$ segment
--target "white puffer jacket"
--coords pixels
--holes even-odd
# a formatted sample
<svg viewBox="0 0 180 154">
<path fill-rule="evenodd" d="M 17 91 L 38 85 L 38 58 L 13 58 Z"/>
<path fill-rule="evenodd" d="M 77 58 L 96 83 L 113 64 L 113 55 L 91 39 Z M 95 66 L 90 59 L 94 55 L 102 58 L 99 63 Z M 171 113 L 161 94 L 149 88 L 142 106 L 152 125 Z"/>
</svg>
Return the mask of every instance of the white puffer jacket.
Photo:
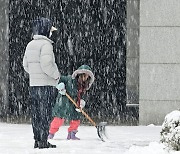
<svg viewBox="0 0 180 154">
<path fill-rule="evenodd" d="M 23 60 L 23 66 L 25 70 L 25 71 L 29 73 L 30 82 L 30 86 L 45 86 L 49 85 L 52 86 L 56 86 L 58 83 L 58 79 L 60 78 L 60 74 L 58 70 L 57 66 L 55 62 L 55 59 L 53 51 L 52 41 L 46 37 L 41 35 L 34 35 L 34 36 L 32 41 L 28 43 Z"/>
</svg>

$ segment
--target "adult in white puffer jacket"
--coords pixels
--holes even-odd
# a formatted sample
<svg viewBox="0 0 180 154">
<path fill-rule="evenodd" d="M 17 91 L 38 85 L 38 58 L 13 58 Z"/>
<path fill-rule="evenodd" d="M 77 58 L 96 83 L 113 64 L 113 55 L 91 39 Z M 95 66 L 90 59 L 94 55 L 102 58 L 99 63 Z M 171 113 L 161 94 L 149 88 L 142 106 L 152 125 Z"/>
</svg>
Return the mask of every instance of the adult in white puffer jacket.
<svg viewBox="0 0 180 154">
<path fill-rule="evenodd" d="M 52 43 L 53 43 L 50 39 L 45 36 L 41 35 L 34 35 L 33 40 L 27 45 L 23 61 L 23 64 L 25 71 L 29 73 L 30 81 L 30 86 L 47 86 L 47 85 L 51 86 L 55 86 L 58 84 L 58 80 L 56 80 L 60 77 L 59 73 L 55 60 L 54 56 Z"/>
<path fill-rule="evenodd" d="M 52 42 L 49 38 L 53 30 L 57 30 L 52 26 L 52 22 L 46 18 L 39 18 L 33 22 L 33 30 L 34 36 L 32 41 L 28 43 L 24 56 L 23 61 L 23 66 L 25 70 L 29 75 L 30 85 L 30 93 L 32 120 L 32 125 L 34 136 L 35 143 L 34 144 L 34 148 L 55 148 L 56 146 L 51 144 L 47 142 L 49 127 L 52 116 L 52 106 L 55 101 L 56 91 L 55 87 L 58 83 L 60 76 L 59 71 L 55 62 L 55 58 L 54 56 Z"/>
<path fill-rule="evenodd" d="M 27 45 L 23 61 L 23 64 L 25 71 L 29 73 L 30 81 L 30 86 L 48 86 L 46 85 L 52 86 L 56 86 L 58 83 L 59 73 L 55 60 L 54 56 L 52 43 L 53 43 L 50 39 L 45 36 L 41 35 L 34 35 L 33 40 Z"/>
</svg>

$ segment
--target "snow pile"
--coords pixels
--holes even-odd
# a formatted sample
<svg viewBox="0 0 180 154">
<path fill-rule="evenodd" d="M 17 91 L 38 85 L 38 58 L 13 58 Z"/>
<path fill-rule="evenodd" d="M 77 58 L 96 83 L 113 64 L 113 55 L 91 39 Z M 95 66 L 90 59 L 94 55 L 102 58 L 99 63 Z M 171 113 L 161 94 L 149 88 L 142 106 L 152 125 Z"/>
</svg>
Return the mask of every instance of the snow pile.
<svg viewBox="0 0 180 154">
<path fill-rule="evenodd" d="M 157 142 L 151 142 L 149 145 L 149 146 L 142 147 L 138 146 L 133 146 L 126 152 L 123 154 L 169 154 L 169 152 L 163 149 L 165 148 L 164 145 Z"/>
<path fill-rule="evenodd" d="M 161 138 L 160 142 L 161 142 L 166 146 L 171 149 L 178 151 L 180 150 L 180 111 L 176 110 L 166 115 L 165 119 L 162 126 L 162 131 L 160 133 L 161 136 L 159 137 Z"/>
</svg>

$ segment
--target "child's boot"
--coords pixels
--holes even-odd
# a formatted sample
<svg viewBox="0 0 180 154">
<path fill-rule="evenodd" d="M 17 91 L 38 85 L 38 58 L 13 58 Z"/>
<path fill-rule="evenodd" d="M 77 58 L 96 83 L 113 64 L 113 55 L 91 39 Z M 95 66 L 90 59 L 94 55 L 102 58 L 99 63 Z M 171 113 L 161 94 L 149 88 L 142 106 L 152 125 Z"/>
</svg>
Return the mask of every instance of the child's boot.
<svg viewBox="0 0 180 154">
<path fill-rule="evenodd" d="M 53 139 L 54 135 L 54 134 L 49 133 L 48 138 L 49 139 Z"/>
<path fill-rule="evenodd" d="M 71 139 L 74 140 L 79 140 L 81 139 L 75 136 L 78 131 L 77 130 L 73 130 L 72 132 L 71 130 Z"/>
<path fill-rule="evenodd" d="M 71 132 L 68 132 L 67 140 L 70 140 L 71 138 Z"/>
</svg>

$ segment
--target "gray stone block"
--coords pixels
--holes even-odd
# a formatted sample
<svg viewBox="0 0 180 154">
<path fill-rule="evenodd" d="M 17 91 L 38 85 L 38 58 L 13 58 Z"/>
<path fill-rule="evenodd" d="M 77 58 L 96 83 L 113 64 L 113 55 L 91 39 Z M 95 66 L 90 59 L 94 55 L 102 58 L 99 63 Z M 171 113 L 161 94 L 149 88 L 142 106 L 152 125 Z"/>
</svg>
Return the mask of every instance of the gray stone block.
<svg viewBox="0 0 180 154">
<path fill-rule="evenodd" d="M 139 28 L 139 8 L 140 0 L 127 0 L 127 8 L 126 6 L 127 10 L 127 28 Z"/>
<path fill-rule="evenodd" d="M 8 1 L 3 0 L 5 1 L 0 1 L 0 23 L 6 23 L 8 21 L 9 17 L 9 8 Z"/>
<path fill-rule="evenodd" d="M 156 101 L 163 100 L 168 100 L 166 101 L 175 100 L 180 100 L 180 87 L 179 89 L 180 81 L 180 64 L 140 64 L 140 84 L 139 88 L 140 92 L 140 96 L 139 96 L 141 100 L 158 100 Z"/>
<path fill-rule="evenodd" d="M 139 57 L 139 29 L 137 28 L 128 28 L 127 31 L 127 48 L 126 57 L 131 57 L 136 58 L 134 57 Z"/>
<path fill-rule="evenodd" d="M 126 61 L 126 84 L 129 85 L 138 85 L 139 83 L 139 58 L 127 58 Z"/>
<path fill-rule="evenodd" d="M 180 1 L 178 0 L 141 0 L 140 3 L 140 26 L 180 26 Z"/>
<path fill-rule="evenodd" d="M 142 125 L 150 125 L 148 124 L 162 125 L 163 122 L 166 115 L 172 111 L 175 110 L 180 109 L 180 101 L 165 101 L 167 100 L 161 101 L 156 101 L 140 100 L 139 109 L 139 124 Z"/>
<path fill-rule="evenodd" d="M 139 92 L 138 85 L 127 85 L 126 88 L 127 102 L 127 104 L 139 104 Z"/>
<path fill-rule="evenodd" d="M 180 27 L 141 27 L 140 30 L 140 63 L 180 63 L 180 51 L 179 53 L 180 47 Z"/>
</svg>

